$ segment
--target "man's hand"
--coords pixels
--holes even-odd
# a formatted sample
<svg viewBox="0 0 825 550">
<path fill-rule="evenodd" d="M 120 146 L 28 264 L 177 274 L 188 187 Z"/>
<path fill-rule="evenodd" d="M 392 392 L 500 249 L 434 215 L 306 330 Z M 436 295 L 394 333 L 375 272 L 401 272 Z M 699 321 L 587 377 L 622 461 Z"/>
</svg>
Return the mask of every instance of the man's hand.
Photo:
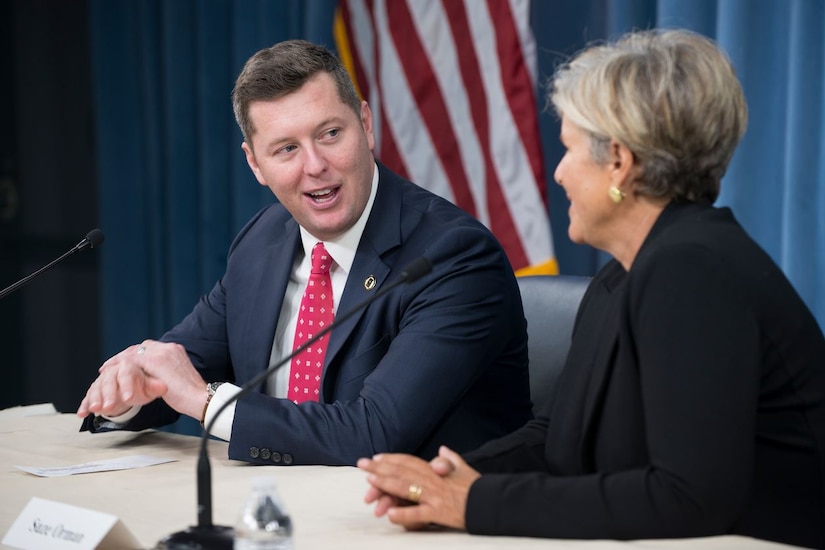
<svg viewBox="0 0 825 550">
<path fill-rule="evenodd" d="M 77 416 L 84 417 L 91 413 L 111 418 L 122 415 L 134 406 L 146 404 L 161 396 L 176 411 L 200 420 L 206 398 L 205 382 L 190 361 L 183 347 L 177 344 L 147 340 L 139 345 L 131 346 L 106 361 L 99 369 L 99 375 L 89 388 L 77 411 Z"/>
</svg>

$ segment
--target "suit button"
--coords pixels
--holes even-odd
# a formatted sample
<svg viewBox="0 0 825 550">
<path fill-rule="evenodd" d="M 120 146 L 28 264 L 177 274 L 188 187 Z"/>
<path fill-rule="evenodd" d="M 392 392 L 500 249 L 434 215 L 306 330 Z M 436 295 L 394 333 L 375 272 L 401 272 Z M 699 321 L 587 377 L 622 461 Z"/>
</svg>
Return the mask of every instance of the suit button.
<svg viewBox="0 0 825 550">
<path fill-rule="evenodd" d="M 287 465 L 291 464 L 293 462 L 293 458 L 291 454 L 285 453 L 282 456 L 283 463 Z"/>
<path fill-rule="evenodd" d="M 252 458 L 258 458 L 260 453 L 259 454 L 259 449 L 256 447 L 251 447 L 249 450 L 249 456 Z"/>
<path fill-rule="evenodd" d="M 273 452 L 271 456 L 272 461 L 275 463 L 280 463 L 282 459 L 282 458 L 281 454 L 277 452 Z"/>
<path fill-rule="evenodd" d="M 263 460 L 267 460 L 271 457 L 271 452 L 268 448 L 264 448 L 260 450 L 260 458 Z"/>
</svg>

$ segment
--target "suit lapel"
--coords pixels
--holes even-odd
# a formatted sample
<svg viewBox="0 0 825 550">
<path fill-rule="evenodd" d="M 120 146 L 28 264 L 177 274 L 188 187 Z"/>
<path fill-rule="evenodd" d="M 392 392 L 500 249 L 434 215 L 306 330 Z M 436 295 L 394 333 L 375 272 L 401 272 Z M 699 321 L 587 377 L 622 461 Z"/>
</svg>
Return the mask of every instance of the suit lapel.
<svg viewBox="0 0 825 550">
<path fill-rule="evenodd" d="M 600 281 L 607 306 L 601 315 L 605 320 L 598 340 L 605 345 L 599 347 L 599 353 L 595 358 L 585 401 L 585 408 L 583 428 L 585 436 L 583 441 L 591 441 L 595 427 L 594 423 L 598 420 L 608 381 L 617 362 L 621 325 L 624 318 L 621 311 L 626 300 L 625 294 L 628 283 L 629 273 L 618 267 L 617 262 L 614 271 Z M 695 211 L 705 207 L 695 205 L 679 206 L 672 203 L 660 214 L 637 254 L 634 264 L 638 262 L 655 247 L 657 240 L 678 218 L 678 212 Z"/>
<path fill-rule="evenodd" d="M 400 182 L 394 175 L 379 164 L 379 185 L 370 215 L 359 243 L 357 251 L 337 312 L 339 316 L 351 311 L 378 291 L 385 283 L 393 266 L 382 258 L 390 250 L 401 244 L 400 227 L 402 204 Z M 324 376 L 328 375 L 327 368 L 334 363 L 336 356 L 350 337 L 366 310 L 362 309 L 336 327 L 332 332 L 327 352 Z M 375 285 L 369 284 L 374 279 Z"/>
<path fill-rule="evenodd" d="M 597 332 L 599 344 L 597 347 L 598 351 L 594 357 L 585 395 L 582 425 L 581 451 L 584 462 L 582 466 L 585 471 L 593 471 L 596 465 L 592 462 L 595 457 L 594 450 L 597 429 L 600 423 L 608 386 L 617 366 L 617 356 L 619 352 L 620 324 L 623 318 L 621 312 L 625 298 L 627 273 L 617 265 L 615 272 L 600 281 L 604 307 L 595 314 L 602 319 L 601 329 Z"/>
<path fill-rule="evenodd" d="M 262 267 L 256 270 L 258 279 L 251 285 L 248 311 L 244 325 L 243 347 L 242 352 L 249 360 L 243 365 L 238 365 L 249 379 L 266 369 L 269 363 L 276 328 L 296 252 L 300 244 L 298 225 L 291 217 L 286 223 L 281 237 L 272 242 L 262 250 Z"/>
</svg>

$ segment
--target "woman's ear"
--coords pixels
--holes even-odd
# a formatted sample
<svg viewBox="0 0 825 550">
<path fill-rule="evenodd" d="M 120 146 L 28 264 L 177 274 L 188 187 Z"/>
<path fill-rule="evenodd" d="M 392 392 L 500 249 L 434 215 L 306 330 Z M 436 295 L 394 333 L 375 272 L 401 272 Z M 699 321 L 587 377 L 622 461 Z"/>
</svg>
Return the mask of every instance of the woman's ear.
<svg viewBox="0 0 825 550">
<path fill-rule="evenodd" d="M 610 158 L 611 180 L 612 184 L 626 192 L 630 191 L 627 188 L 637 175 L 638 169 L 636 158 L 632 151 L 626 146 L 618 141 L 612 140 L 609 146 Z"/>
</svg>

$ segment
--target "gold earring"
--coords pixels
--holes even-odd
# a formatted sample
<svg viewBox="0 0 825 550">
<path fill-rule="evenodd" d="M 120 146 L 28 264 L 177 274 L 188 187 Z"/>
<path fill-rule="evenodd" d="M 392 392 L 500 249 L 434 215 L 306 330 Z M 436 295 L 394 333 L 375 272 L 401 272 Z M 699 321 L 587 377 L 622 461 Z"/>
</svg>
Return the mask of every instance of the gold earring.
<svg viewBox="0 0 825 550">
<path fill-rule="evenodd" d="M 626 196 L 625 193 L 615 186 L 611 186 L 608 191 L 611 200 L 616 204 L 618 204 L 622 202 Z"/>
</svg>

